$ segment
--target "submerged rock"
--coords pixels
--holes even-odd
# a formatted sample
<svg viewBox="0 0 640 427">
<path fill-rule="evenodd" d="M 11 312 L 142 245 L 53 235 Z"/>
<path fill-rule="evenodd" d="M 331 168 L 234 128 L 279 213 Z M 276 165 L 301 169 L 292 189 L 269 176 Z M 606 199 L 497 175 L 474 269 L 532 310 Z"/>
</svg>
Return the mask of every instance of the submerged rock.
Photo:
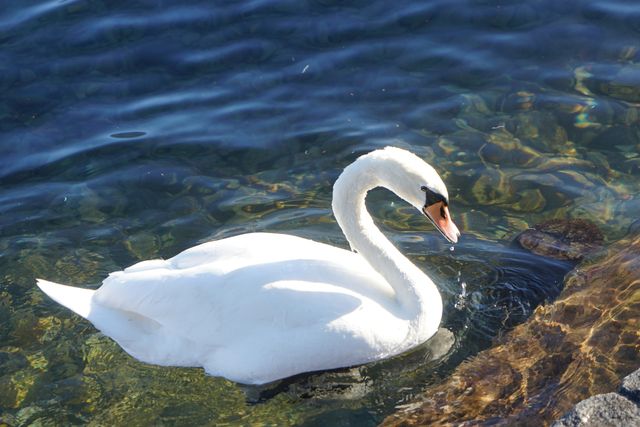
<svg viewBox="0 0 640 427">
<path fill-rule="evenodd" d="M 636 220 L 629 226 L 628 233 L 629 235 L 640 234 L 640 220 Z"/>
<path fill-rule="evenodd" d="M 597 95 L 610 97 L 614 99 L 635 103 L 640 101 L 640 65 L 636 64 L 590 64 L 590 65 L 578 67 L 574 72 L 576 79 L 576 85 L 575 89 L 587 96 Z"/>
<path fill-rule="evenodd" d="M 539 224 L 519 234 L 515 240 L 520 246 L 535 254 L 560 259 L 578 261 L 588 254 L 601 247 L 604 239 L 602 234 L 595 224 L 587 220 L 579 219 L 564 220 L 560 219 L 552 219 Z"/>
<path fill-rule="evenodd" d="M 592 395 L 614 391 L 623 377 L 636 369 L 640 358 L 640 339 L 638 314 L 640 307 L 640 236 L 615 243 L 596 261 L 584 262 L 566 277 L 564 289 L 556 302 L 537 308 L 531 319 L 503 336 L 492 348 L 461 364 L 444 382 L 426 389 L 413 405 L 385 419 L 383 425 L 441 425 L 445 424 L 466 425 L 546 425 L 566 412 L 577 402 Z"/>
</svg>

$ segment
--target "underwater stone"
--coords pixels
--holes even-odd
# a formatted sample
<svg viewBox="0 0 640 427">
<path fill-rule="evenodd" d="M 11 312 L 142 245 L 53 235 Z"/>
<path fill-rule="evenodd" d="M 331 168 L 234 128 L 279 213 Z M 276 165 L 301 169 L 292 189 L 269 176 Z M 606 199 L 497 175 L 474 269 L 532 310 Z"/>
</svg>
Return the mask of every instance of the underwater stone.
<svg viewBox="0 0 640 427">
<path fill-rule="evenodd" d="M 640 426 L 640 410 L 635 404 L 624 397 L 614 393 L 607 393 L 594 396 L 580 402 L 568 413 L 559 420 L 552 424 L 552 427 L 605 427 L 624 426 L 629 427 L 636 426 Z"/>
<path fill-rule="evenodd" d="M 15 347 L 5 347 L 0 353 L 0 376 L 6 374 L 11 373 L 16 371 L 27 367 L 28 363 L 27 359 L 21 352 L 19 348 Z"/>
<path fill-rule="evenodd" d="M 638 131 L 631 127 L 625 126 L 612 126 L 601 132 L 590 142 L 589 146 L 606 150 L 613 150 L 615 146 L 626 145 L 633 145 L 637 143 L 639 136 Z"/>
<path fill-rule="evenodd" d="M 47 370 L 49 364 L 47 359 L 42 351 L 37 352 L 33 353 L 26 356 L 30 366 L 35 370 L 43 372 Z"/>
<path fill-rule="evenodd" d="M 500 111 L 505 112 L 511 112 L 519 110 L 529 110 L 533 108 L 535 101 L 535 93 L 529 92 L 525 90 L 520 90 L 522 91 L 512 92 L 504 96 L 499 102 L 499 107 Z"/>
<path fill-rule="evenodd" d="M 458 126 L 464 129 L 473 129 L 479 131 L 483 133 L 488 133 L 497 127 L 501 126 L 502 122 L 501 117 L 495 117 L 477 113 L 472 113 L 464 116 L 463 118 L 457 119 L 454 122 L 458 124 Z"/>
<path fill-rule="evenodd" d="M 13 312 L 11 304 L 11 296 L 6 292 L 2 292 L 0 295 L 0 340 L 4 339 L 9 334 L 10 330 L 10 320 Z"/>
<path fill-rule="evenodd" d="M 195 176 L 190 176 L 182 180 L 182 185 L 186 191 L 192 194 L 202 195 L 206 195 L 215 194 L 222 188 L 224 181 L 210 177 L 201 175 L 197 175 Z"/>
<path fill-rule="evenodd" d="M 516 138 L 508 132 L 503 130 L 503 131 L 494 132 L 490 134 L 486 143 L 478 152 L 483 161 L 494 163 L 502 166 L 507 165 L 530 166 L 544 157 L 537 151 L 524 145 Z"/>
<path fill-rule="evenodd" d="M 27 397 L 34 388 L 38 380 L 39 375 L 32 369 L 26 368 L 0 378 L 0 408 L 19 408 L 24 402 Z"/>
<path fill-rule="evenodd" d="M 11 321 L 11 326 L 12 330 L 11 335 L 22 345 L 27 345 L 39 339 L 40 332 L 37 329 L 38 319 L 33 312 L 23 310 L 14 312 Z"/>
<path fill-rule="evenodd" d="M 525 212 L 534 212 L 541 211 L 546 205 L 546 201 L 544 197 L 539 189 L 527 189 L 522 192 L 519 201 L 510 206 L 513 210 Z"/>
<path fill-rule="evenodd" d="M 190 196 L 185 196 L 174 199 L 169 206 L 169 212 L 174 216 L 178 217 L 188 215 L 200 209 L 200 206 L 197 198 Z"/>
<path fill-rule="evenodd" d="M 122 353 L 115 342 L 102 334 L 97 332 L 89 336 L 81 346 L 81 350 L 85 364 L 83 373 L 86 375 L 102 372 L 108 372 L 113 370 L 113 366 L 120 366 L 125 360 L 129 360 L 128 356 Z"/>
<path fill-rule="evenodd" d="M 581 108 L 576 111 L 576 113 L 574 125 L 579 128 L 585 128 L 590 127 L 596 129 L 602 128 L 603 126 L 612 125 L 617 121 L 616 115 L 620 116 L 621 112 L 619 107 L 614 107 L 615 104 L 610 103 L 603 100 L 596 101 L 590 100 Z"/>
<path fill-rule="evenodd" d="M 639 113 L 638 108 L 633 107 L 629 107 L 624 111 L 624 115 L 623 124 L 628 125 L 626 126 L 632 125 L 638 121 L 640 117 Z"/>
<path fill-rule="evenodd" d="M 60 334 L 62 329 L 62 322 L 58 317 L 54 316 L 50 316 L 38 319 L 37 326 L 37 330 L 41 332 L 39 334 L 41 343 L 48 342 L 56 340 Z"/>
<path fill-rule="evenodd" d="M 490 222 L 490 216 L 486 213 L 482 211 L 474 210 L 462 212 L 456 216 L 456 222 L 461 230 L 462 230 L 466 233 L 474 234 L 474 230 L 486 229 Z"/>
<path fill-rule="evenodd" d="M 634 175 L 640 173 L 640 158 L 634 158 L 628 160 L 624 162 L 624 168 L 626 173 L 632 174 Z"/>
<path fill-rule="evenodd" d="M 492 168 L 487 168 L 481 176 L 479 176 L 471 188 L 471 195 L 476 202 L 482 205 L 488 205 L 500 203 L 505 203 L 511 201 L 511 186 L 509 182 L 509 178 L 502 169 Z"/>
<path fill-rule="evenodd" d="M 510 230 L 526 229 L 529 228 L 529 223 L 523 219 L 519 217 L 515 216 L 507 216 L 506 219 L 507 229 Z"/>
<path fill-rule="evenodd" d="M 476 94 L 468 93 L 460 96 L 461 100 L 462 108 L 461 113 L 478 113 L 486 115 L 490 117 L 493 113 L 488 107 L 484 99 L 480 96 Z"/>
<path fill-rule="evenodd" d="M 45 275 L 50 272 L 48 271 L 49 266 L 48 259 L 37 252 L 37 250 L 20 250 L 20 263 L 25 266 L 34 277 L 38 277 L 40 275 Z M 4 298 L 0 292 L 0 305 L 2 305 L 2 301 Z M 31 286 L 29 284 L 25 286 Z"/>
<path fill-rule="evenodd" d="M 128 237 L 124 244 L 127 249 L 135 258 L 140 260 L 149 259 L 157 255 L 157 253 L 160 247 L 154 234 L 146 232 L 142 232 Z"/>
<path fill-rule="evenodd" d="M 14 387 L 11 377 L 12 376 L 6 375 L 0 378 L 0 407 L 5 408 L 9 408 L 14 407 L 17 397 L 17 392 Z"/>
<path fill-rule="evenodd" d="M 587 160 L 593 164 L 597 171 L 598 175 L 609 178 L 613 175 L 613 170 L 611 166 L 607 157 L 603 153 L 599 152 L 590 152 L 585 155 Z"/>
<path fill-rule="evenodd" d="M 601 232 L 595 224 L 590 221 L 582 219 L 574 219 L 568 220 L 554 219 L 540 223 L 516 236 L 515 241 L 523 247 L 533 253 L 558 259 L 579 260 L 602 245 L 604 238 Z"/>
<path fill-rule="evenodd" d="M 508 121 L 507 127 L 514 136 L 522 141 L 526 141 L 526 145 L 533 149 L 541 150 L 545 152 L 562 152 L 566 151 L 568 141 L 568 137 L 565 129 L 557 123 L 557 119 L 552 113 L 543 113 L 539 111 L 533 111 L 519 114 Z"/>
<path fill-rule="evenodd" d="M 484 136 L 481 132 L 461 130 L 455 133 L 440 137 L 441 138 L 445 138 L 453 141 L 453 143 L 461 148 L 461 150 L 472 152 L 477 152 L 486 142 Z M 422 156 L 426 158 L 428 156 Z M 434 161 L 433 159 L 430 160 Z"/>
<path fill-rule="evenodd" d="M 92 278 L 92 274 L 96 271 L 100 271 L 100 268 L 104 266 L 105 260 L 103 256 L 97 253 L 81 248 L 80 248 L 66 254 L 56 261 L 55 266 L 59 277 L 73 277 L 80 283 L 89 283 Z"/>
<path fill-rule="evenodd" d="M 0 414 L 0 427 L 11 426 L 12 426 L 16 425 L 16 421 L 15 417 L 11 414 L 7 413 L 2 413 L 4 414 Z"/>
<path fill-rule="evenodd" d="M 37 418 L 44 414 L 45 410 L 38 406 L 34 405 L 32 406 L 28 406 L 20 410 L 16 415 L 17 425 L 34 425 Z"/>
<path fill-rule="evenodd" d="M 635 64 L 623 67 L 618 73 L 612 81 L 603 83 L 600 87 L 604 93 L 614 98 L 634 103 L 640 102 L 640 66 Z"/>
<path fill-rule="evenodd" d="M 459 152 L 460 148 L 456 146 L 455 142 L 446 138 L 442 137 L 438 138 L 437 145 L 441 151 L 447 158 L 451 158 L 452 154 Z"/>
</svg>

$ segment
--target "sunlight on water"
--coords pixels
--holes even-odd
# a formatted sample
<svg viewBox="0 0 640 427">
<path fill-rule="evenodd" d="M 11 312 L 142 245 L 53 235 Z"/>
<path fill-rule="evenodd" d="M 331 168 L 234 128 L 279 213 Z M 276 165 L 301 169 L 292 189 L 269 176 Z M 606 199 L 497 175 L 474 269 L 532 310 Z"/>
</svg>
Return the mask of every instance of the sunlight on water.
<svg viewBox="0 0 640 427">
<path fill-rule="evenodd" d="M 2 141 L 0 148 L 0 424 L 193 425 L 374 425 L 429 386 L 447 377 L 461 361 L 490 346 L 494 339 L 528 318 L 537 305 L 556 299 L 571 263 L 541 257 L 510 244 L 518 233 L 551 218 L 586 218 L 599 225 L 608 244 L 638 228 L 640 181 L 638 10 L 619 2 L 481 2 L 453 1 L 339 4 L 331 1 L 214 3 L 202 1 L 141 5 L 120 1 L 89 0 L 60 2 L 12 2 L 0 8 L 0 23 L 3 27 L 0 72 Z M 387 145 L 406 147 L 435 166 L 448 186 L 451 214 L 463 235 L 452 247 L 413 208 L 383 190 L 372 190 L 366 204 L 387 236 L 438 284 L 446 304 L 442 327 L 453 335 L 449 348 L 444 337 L 393 359 L 359 367 L 298 377 L 263 389 L 243 387 L 220 378 L 207 377 L 200 369 L 164 368 L 138 363 L 90 325 L 49 300 L 34 286 L 36 277 L 94 289 L 109 273 L 146 259 L 170 257 L 198 243 L 254 231 L 285 232 L 346 248 L 347 244 L 331 214 L 331 188 L 340 171 L 360 154 Z"/>
</svg>

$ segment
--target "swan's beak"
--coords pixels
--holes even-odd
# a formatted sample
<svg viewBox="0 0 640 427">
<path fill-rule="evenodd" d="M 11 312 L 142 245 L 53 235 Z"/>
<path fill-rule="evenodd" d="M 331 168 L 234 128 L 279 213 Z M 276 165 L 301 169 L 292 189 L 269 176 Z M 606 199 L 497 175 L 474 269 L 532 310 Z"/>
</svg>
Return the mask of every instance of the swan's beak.
<svg viewBox="0 0 640 427">
<path fill-rule="evenodd" d="M 460 233 L 457 227 L 452 220 L 447 205 L 441 201 L 428 206 L 423 207 L 423 213 L 427 216 L 446 239 L 452 243 L 457 243 Z"/>
</svg>

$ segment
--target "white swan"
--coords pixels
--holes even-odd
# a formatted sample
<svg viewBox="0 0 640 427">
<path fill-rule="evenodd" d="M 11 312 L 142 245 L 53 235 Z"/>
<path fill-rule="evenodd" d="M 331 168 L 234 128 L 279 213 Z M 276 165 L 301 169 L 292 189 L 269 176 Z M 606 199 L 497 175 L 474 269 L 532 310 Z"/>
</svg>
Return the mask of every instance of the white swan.
<svg viewBox="0 0 640 427">
<path fill-rule="evenodd" d="M 449 217 L 447 188 L 434 169 L 412 153 L 398 148 L 387 147 L 361 156 L 344 170 L 334 185 L 332 206 L 336 218 L 354 252 L 294 236 L 268 233 L 251 233 L 202 244 L 186 250 L 170 259 L 145 261 L 109 275 L 97 291 L 67 286 L 38 279 L 38 286 L 53 299 L 89 320 L 102 332 L 112 338 L 128 353 L 141 361 L 161 365 L 205 367 L 206 373 L 246 384 L 261 384 L 305 372 L 357 365 L 399 354 L 425 341 L 437 331 L 442 316 L 442 299 L 432 280 L 398 251 L 376 227 L 365 206 L 365 196 L 371 188 L 384 186 L 428 216 L 448 240 L 456 242 L 460 233 Z"/>
</svg>

